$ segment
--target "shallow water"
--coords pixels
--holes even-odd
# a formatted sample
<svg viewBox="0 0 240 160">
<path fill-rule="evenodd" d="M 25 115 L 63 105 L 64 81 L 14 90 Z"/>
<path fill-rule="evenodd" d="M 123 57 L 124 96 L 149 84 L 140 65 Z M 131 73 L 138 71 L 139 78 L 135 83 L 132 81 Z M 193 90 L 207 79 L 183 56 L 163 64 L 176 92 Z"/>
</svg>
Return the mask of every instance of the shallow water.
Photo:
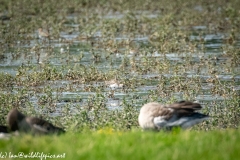
<svg viewBox="0 0 240 160">
<path fill-rule="evenodd" d="M 108 59 L 105 58 L 108 54 L 106 49 L 99 47 L 94 47 L 94 51 L 89 50 L 91 43 L 86 39 L 77 39 L 77 37 L 81 37 L 80 32 L 74 31 L 69 35 L 67 31 L 60 33 L 60 38 L 50 40 L 50 42 L 41 40 L 37 38 L 37 30 L 33 35 L 26 35 L 34 38 L 28 43 L 19 42 L 14 51 L 6 51 L 4 54 L 4 58 L 0 60 L 0 72 L 16 75 L 19 67 L 26 64 L 41 68 L 40 65 L 49 63 L 54 66 L 76 66 L 81 65 L 90 66 L 92 65 L 103 72 L 107 72 L 113 69 L 118 69 L 125 57 L 136 60 L 136 64 L 140 63 L 141 58 L 149 58 L 160 62 L 167 60 L 172 64 L 173 70 L 176 63 L 177 64 L 184 64 L 186 59 L 190 59 L 190 62 L 194 63 L 193 67 L 184 71 L 185 78 L 199 78 L 204 81 L 212 78 L 216 78 L 222 82 L 235 82 L 235 86 L 230 86 L 232 90 L 239 91 L 240 89 L 240 72 L 238 72 L 240 68 L 239 64 L 231 67 L 235 74 L 230 73 L 222 67 L 222 63 L 230 63 L 229 66 L 231 66 L 230 58 L 225 56 L 222 50 L 224 46 L 223 40 L 226 36 L 225 34 L 219 33 L 214 34 L 210 33 L 200 37 L 198 33 L 208 28 L 205 26 L 194 26 L 192 29 L 192 33 L 189 37 L 190 40 L 200 40 L 202 37 L 204 41 L 205 52 L 197 51 L 193 53 L 163 53 L 156 51 L 150 51 L 147 53 L 128 54 L 126 48 L 120 48 L 118 54 L 111 54 Z M 66 91 L 52 92 L 52 97 L 54 97 L 57 108 L 61 108 L 68 104 L 72 105 L 72 109 L 74 110 L 74 105 L 78 105 L 83 106 L 87 104 L 90 97 L 96 95 L 96 91 L 87 91 L 87 87 L 104 87 L 104 95 L 109 98 L 104 102 L 109 110 L 121 109 L 121 103 L 124 98 L 128 101 L 134 100 L 137 107 L 139 103 L 143 103 L 147 100 L 140 97 L 146 97 L 150 93 L 160 89 L 157 85 L 159 77 L 169 78 L 179 76 L 183 76 L 183 74 L 175 75 L 172 74 L 170 68 L 169 73 L 158 74 L 154 72 L 149 72 L 140 75 L 131 71 L 128 67 L 125 71 L 130 73 L 131 76 L 123 78 L 134 78 L 144 80 L 144 85 L 138 84 L 132 88 L 128 89 L 121 87 L 112 88 L 109 86 L 105 85 L 103 81 L 95 82 L 91 82 L 83 84 L 72 84 L 75 82 L 66 80 L 54 81 L 50 81 L 34 88 L 44 88 L 50 85 L 53 90 L 61 88 L 65 88 Z M 214 84 L 202 82 L 201 89 L 203 94 L 198 94 L 194 99 L 201 102 L 214 101 L 222 101 L 229 98 L 218 95 L 212 95 L 207 92 L 214 87 Z M 221 74 L 214 75 L 210 73 L 208 65 L 202 66 L 200 71 L 197 71 L 198 65 L 202 60 L 212 58 L 211 62 L 215 67 L 216 72 Z M 148 39 L 145 35 L 139 35 L 134 38 L 134 40 L 137 45 L 144 44 L 149 44 Z M 45 93 L 34 93 L 30 98 L 30 102 L 34 105 L 38 106 L 39 97 L 46 95 Z M 120 19 L 125 16 L 120 14 L 114 15 L 110 14 L 103 17 L 107 19 Z M 175 92 L 173 89 L 172 96 L 179 100 L 185 98 L 182 92 Z M 129 37 L 125 35 L 118 36 L 113 40 L 118 41 L 127 40 Z M 96 63 L 93 58 L 92 52 L 100 56 L 100 61 Z M 78 28 L 79 24 L 67 24 L 68 27 L 74 28 Z M 158 15 L 151 14 L 147 14 L 147 18 L 156 18 Z M 101 32 L 96 32 L 93 37 L 101 37 Z M 96 46 L 98 45 L 98 38 L 92 38 Z M 74 15 L 70 15 L 67 19 L 74 19 Z M 235 46 L 240 46 L 240 41 L 238 41 Z M 64 72 L 68 72 L 68 67 L 66 67 Z M 72 89 L 66 90 L 71 85 Z M 73 41 L 70 45 L 69 41 Z M 61 111 L 57 109 L 57 113 Z M 54 115 L 58 115 L 55 111 Z M 37 53 L 41 54 L 38 57 Z M 20 88 L 21 86 L 15 87 Z"/>
</svg>

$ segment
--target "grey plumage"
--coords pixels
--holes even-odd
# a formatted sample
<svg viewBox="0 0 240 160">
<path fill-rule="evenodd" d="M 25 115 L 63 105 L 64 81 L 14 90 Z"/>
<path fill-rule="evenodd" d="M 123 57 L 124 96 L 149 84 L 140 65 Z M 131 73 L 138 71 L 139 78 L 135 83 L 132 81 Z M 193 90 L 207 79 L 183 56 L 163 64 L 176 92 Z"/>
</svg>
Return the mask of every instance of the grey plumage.
<svg viewBox="0 0 240 160">
<path fill-rule="evenodd" d="M 140 112 L 138 119 L 140 126 L 144 129 L 151 129 L 155 130 L 166 129 L 170 129 L 174 127 L 188 128 L 205 120 L 209 118 L 209 116 L 195 111 L 202 109 L 200 108 L 202 108 L 200 104 L 187 101 L 181 101 L 168 105 L 163 105 L 154 102 L 145 104 L 141 109 Z"/>
<path fill-rule="evenodd" d="M 50 123 L 42 119 L 35 117 L 28 117 L 23 114 L 16 109 L 18 108 L 13 108 L 8 114 L 7 119 L 7 123 L 10 131 L 14 131 L 18 130 L 24 132 L 30 132 L 34 134 L 58 134 L 66 132 L 62 129 L 53 125 Z"/>
</svg>

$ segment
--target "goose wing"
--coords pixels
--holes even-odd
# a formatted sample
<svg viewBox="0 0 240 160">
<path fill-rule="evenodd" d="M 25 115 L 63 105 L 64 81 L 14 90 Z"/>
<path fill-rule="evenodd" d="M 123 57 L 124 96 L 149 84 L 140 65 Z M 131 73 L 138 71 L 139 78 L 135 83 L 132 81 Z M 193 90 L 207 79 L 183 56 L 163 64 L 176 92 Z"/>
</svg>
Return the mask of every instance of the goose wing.
<svg viewBox="0 0 240 160">
<path fill-rule="evenodd" d="M 202 108 L 200 104 L 187 101 L 181 101 L 166 106 L 163 108 L 161 109 L 163 110 L 160 115 L 154 118 L 154 124 L 159 128 L 165 128 L 170 129 L 173 127 L 180 126 L 178 127 L 186 128 L 190 127 L 205 120 L 209 118 L 207 115 L 196 112 L 196 111 L 201 109 Z"/>
</svg>

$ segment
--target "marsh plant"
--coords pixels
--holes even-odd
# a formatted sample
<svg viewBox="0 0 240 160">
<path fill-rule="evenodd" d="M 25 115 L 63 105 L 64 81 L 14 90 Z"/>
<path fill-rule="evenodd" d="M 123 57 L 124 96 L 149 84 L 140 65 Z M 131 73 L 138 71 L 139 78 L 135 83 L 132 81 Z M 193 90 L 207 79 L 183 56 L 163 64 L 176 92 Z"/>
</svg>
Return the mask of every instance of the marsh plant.
<svg viewBox="0 0 240 160">
<path fill-rule="evenodd" d="M 55 1 L 29 0 L 14 1 L 2 0 L 0 4 L 0 64 L 0 104 L 1 124 L 5 124 L 8 111 L 15 106 L 24 113 L 43 117 L 55 124 L 62 125 L 66 130 L 80 132 L 85 129 L 96 130 L 107 127 L 117 130 L 128 130 L 138 127 L 137 117 L 141 106 L 147 102 L 156 101 L 163 103 L 171 103 L 175 101 L 184 100 L 198 101 L 204 106 L 203 112 L 212 116 L 210 120 L 194 127 L 195 130 L 207 130 L 229 128 L 238 128 L 240 120 L 239 108 L 240 62 L 239 16 L 240 2 L 232 0 L 228 1 L 188 1 L 180 0 L 176 1 L 128 0 L 116 1 L 101 0 L 97 2 L 93 0 L 88 1 L 68 0 Z M 50 35 L 47 39 L 39 38 L 38 33 L 40 27 Z M 109 85 L 106 81 L 115 81 L 114 85 Z"/>
</svg>

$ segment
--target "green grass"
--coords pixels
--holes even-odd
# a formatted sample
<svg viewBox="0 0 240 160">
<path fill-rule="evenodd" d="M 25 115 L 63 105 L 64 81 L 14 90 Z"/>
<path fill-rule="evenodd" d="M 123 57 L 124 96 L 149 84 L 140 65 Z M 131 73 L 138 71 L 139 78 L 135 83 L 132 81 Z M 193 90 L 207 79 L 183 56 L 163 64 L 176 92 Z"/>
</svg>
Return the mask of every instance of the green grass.
<svg viewBox="0 0 240 160">
<path fill-rule="evenodd" d="M 177 130 L 172 132 L 162 132 L 158 133 L 154 132 L 144 132 L 137 130 L 126 132 L 115 132 L 109 129 L 105 129 L 97 132 L 73 133 L 69 133 L 59 136 L 43 136 L 39 137 L 27 135 L 20 136 L 11 138 L 10 140 L 0 140 L 0 149 L 2 153 L 8 152 L 7 153 L 17 154 L 22 151 L 26 154 L 33 152 L 38 152 L 50 155 L 65 154 L 65 159 L 102 159 L 106 160 L 119 159 L 132 159 L 136 160 L 145 159 L 169 159 L 173 160 L 178 159 L 195 159 L 228 160 L 240 159 L 240 146 L 238 142 L 240 141 L 240 130 L 233 130 L 211 131 L 207 132 L 201 131 L 200 132 L 194 131 L 181 131 Z"/>
<path fill-rule="evenodd" d="M 240 159 L 239 146 L 240 129 L 235 130 L 232 128 L 239 128 L 240 122 L 239 92 L 238 88 L 240 84 L 239 75 L 240 54 L 239 49 L 240 17 L 239 19 L 240 1 L 234 0 L 225 1 L 219 0 L 212 3 L 207 0 L 179 0 L 175 1 L 155 0 L 97 0 L 50 0 L 46 1 L 26 0 L 17 1 L 1 0 L 0 5 L 0 61 L 2 65 L 0 72 L 0 125 L 6 125 L 6 116 L 11 108 L 18 107 L 20 111 L 27 115 L 41 117 L 67 130 L 66 135 L 36 137 L 29 135 L 20 135 L 7 140 L 0 139 L 0 159 L 11 159 L 7 157 L 3 157 L 5 153 L 16 155 L 21 152 L 26 153 L 65 154 L 65 159 L 161 159 L 202 159 L 207 160 L 218 159 Z M 159 132 L 142 132 L 138 129 L 132 129 L 139 127 L 137 120 L 139 112 L 138 108 L 148 102 L 157 101 L 161 103 L 171 103 L 181 99 L 190 100 L 198 100 L 204 107 L 203 113 L 210 115 L 213 119 L 193 127 L 191 131 Z M 41 42 L 37 37 L 37 31 L 40 27 L 49 31 L 51 38 L 50 47 L 46 41 Z M 125 87 L 109 93 L 109 87 L 104 83 L 116 77 Z M 110 100 L 119 100 L 120 107 L 116 110 L 110 110 L 106 104 Z M 46 60 L 45 64 L 36 64 L 42 52 Z M 76 39 L 64 41 L 63 33 L 70 37 L 77 35 Z M 177 61 L 168 59 L 167 54 L 176 54 Z M 133 56 L 129 56 L 129 49 L 135 49 L 139 52 Z M 97 130 L 110 127 L 121 132 L 113 132 L 109 129 Z M 65 52 L 60 54 L 60 48 L 64 48 Z M 113 51 L 118 49 L 120 57 Z M 160 53 L 160 57 L 155 57 L 155 53 Z M 222 75 L 233 78 L 221 78 Z M 154 88 L 148 91 L 145 87 Z M 74 93 L 65 97 L 68 92 Z M 153 77 L 145 75 L 158 75 Z M 11 20 L 3 20 L 7 17 Z M 55 117 L 55 113 L 61 115 Z"/>
</svg>

